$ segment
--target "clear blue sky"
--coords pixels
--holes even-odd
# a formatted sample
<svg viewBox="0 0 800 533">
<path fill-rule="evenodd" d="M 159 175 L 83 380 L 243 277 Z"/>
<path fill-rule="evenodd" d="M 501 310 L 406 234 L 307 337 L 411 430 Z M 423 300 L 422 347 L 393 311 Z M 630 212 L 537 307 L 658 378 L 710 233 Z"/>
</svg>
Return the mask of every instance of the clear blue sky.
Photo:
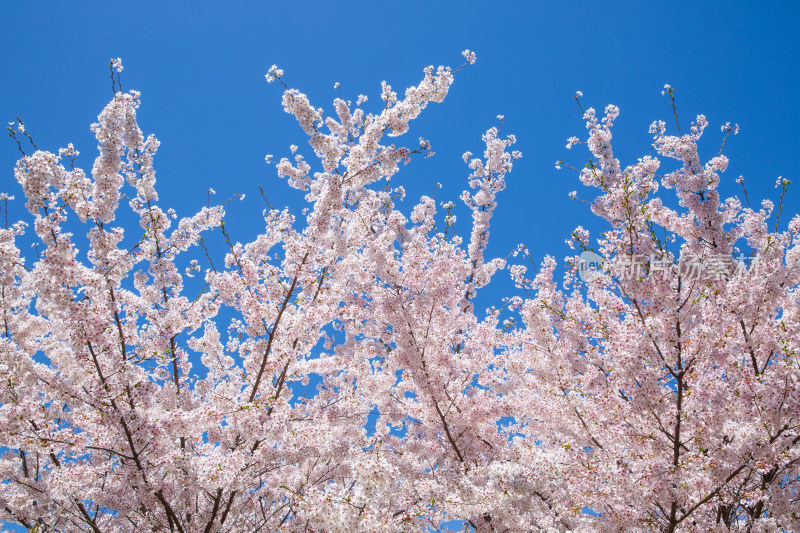
<svg viewBox="0 0 800 533">
<path fill-rule="evenodd" d="M 799 3 L 788 2 L 759 5 L 752 2 L 282 2 L 139 2 L 133 3 L 85 2 L 4 2 L 4 42 L 0 68 L 0 118 L 7 122 L 21 114 L 40 147 L 54 151 L 72 141 L 82 153 L 80 163 L 88 170 L 97 151 L 88 127 L 111 96 L 107 64 L 110 57 L 124 58 L 123 87 L 143 92 L 140 123 L 145 133 L 155 133 L 162 143 L 156 162 L 162 205 L 186 215 L 205 203 L 205 190 L 214 186 L 220 200 L 240 190 L 249 196 L 231 214 L 228 228 L 242 241 L 252 238 L 261 220 L 257 184 L 267 189 L 272 205 L 300 207 L 300 198 L 264 162 L 264 154 L 287 155 L 290 143 L 308 147 L 295 119 L 281 111 L 279 86 L 266 84 L 263 74 L 274 62 L 286 71 L 286 83 L 308 94 L 313 104 L 330 110 L 338 80 L 347 99 L 365 93 L 377 107 L 381 79 L 400 89 L 418 81 L 426 64 L 459 65 L 464 47 L 478 52 L 478 63 L 460 73 L 446 103 L 429 108 L 412 129 L 408 144 L 421 134 L 432 141 L 436 157 L 406 166 L 395 180 L 408 188 L 410 199 L 430 192 L 437 181 L 445 185 L 436 198 L 457 200 L 468 173 L 459 156 L 466 150 L 481 151 L 481 133 L 496 123 L 495 115 L 506 115 L 504 131 L 515 134 L 524 158 L 517 162 L 497 211 L 490 252 L 503 256 L 519 242 L 526 242 L 538 259 L 548 252 L 560 260 L 569 252 L 563 241 L 577 224 L 596 227 L 586 205 L 568 200 L 568 191 L 583 188 L 571 171 L 556 171 L 553 163 L 560 158 L 580 165 L 588 154 L 582 149 L 565 150 L 566 137 L 586 133 L 572 96 L 577 89 L 585 92 L 584 104 L 600 109 L 610 102 L 622 108 L 615 137 L 617 154 L 627 163 L 650 150 L 647 129 L 653 119 L 671 120 L 671 110 L 661 91 L 664 82 L 675 86 L 683 124 L 704 112 L 711 123 L 705 148 L 709 155 L 719 148 L 719 124 L 738 121 L 742 129 L 726 150 L 732 162 L 723 192 L 737 193 L 736 176 L 745 175 L 753 198 L 777 195 L 773 185 L 778 174 L 800 182 L 795 174 L 800 145 L 798 89 L 800 61 Z M 0 142 L 0 190 L 22 196 L 11 171 L 18 154 L 11 140 Z M 791 191 L 786 210 L 798 212 L 800 193 Z M 461 211 L 459 228 L 467 231 L 468 213 Z"/>
<path fill-rule="evenodd" d="M 80 164 L 89 170 L 96 152 L 89 126 L 111 96 L 108 58 L 124 58 L 123 87 L 142 91 L 140 126 L 163 142 L 155 162 L 162 205 L 187 216 L 206 203 L 206 189 L 215 187 L 221 200 L 241 190 L 248 198 L 234 207 L 226 225 L 237 240 L 249 240 L 257 233 L 262 205 L 255 186 L 264 186 L 274 206 L 290 205 L 299 213 L 301 199 L 264 162 L 264 154 L 286 155 L 290 144 L 306 145 L 298 123 L 280 108 L 281 89 L 265 82 L 264 75 L 273 62 L 286 71 L 285 82 L 308 94 L 314 105 L 330 108 L 337 80 L 348 99 L 364 92 L 378 108 L 380 80 L 386 80 L 399 90 L 418 81 L 425 65 L 461 64 L 460 50 L 468 48 L 478 52 L 478 63 L 460 73 L 446 103 L 429 108 L 412 129 L 408 144 L 421 135 L 431 140 L 437 156 L 406 166 L 394 180 L 406 186 L 412 199 L 431 192 L 436 181 L 445 185 L 436 198 L 457 200 L 468 173 L 459 156 L 465 151 L 481 152 L 481 135 L 503 113 L 506 117 L 504 131 L 515 134 L 524 158 L 516 163 L 495 218 L 489 253 L 503 256 L 519 242 L 525 242 L 538 260 L 547 252 L 560 259 L 570 252 L 563 241 L 576 225 L 598 228 L 586 205 L 568 199 L 568 191 L 582 188 L 573 172 L 556 170 L 553 163 L 560 158 L 580 165 L 587 157 L 582 149 L 565 150 L 567 137 L 586 134 L 572 95 L 582 89 L 585 104 L 600 109 L 611 102 L 622 108 L 616 131 L 616 151 L 626 164 L 649 151 L 648 125 L 657 118 L 671 122 L 671 109 L 660 91 L 665 83 L 675 85 L 682 124 L 704 112 L 711 123 L 704 153 L 713 154 L 720 144 L 719 126 L 726 121 L 739 122 L 742 132 L 727 145 L 731 163 L 722 192 L 736 194 L 735 177 L 745 175 L 752 198 L 775 197 L 774 181 L 779 174 L 800 184 L 797 167 L 800 144 L 798 89 L 800 61 L 799 3 L 793 2 L 551 2 L 236 2 L 225 3 L 148 1 L 127 2 L 4 2 L 0 8 L 4 29 L 0 73 L 0 118 L 7 123 L 20 114 L 40 147 L 54 151 L 72 141 L 82 153 Z M 0 190 L 18 196 L 11 214 L 22 216 L 21 190 L 12 176 L 17 147 L 9 140 L 0 142 Z M 792 189 L 785 208 L 792 213 L 800 211 L 800 193 Z M 459 228 L 466 235 L 468 214 L 461 210 Z"/>
</svg>

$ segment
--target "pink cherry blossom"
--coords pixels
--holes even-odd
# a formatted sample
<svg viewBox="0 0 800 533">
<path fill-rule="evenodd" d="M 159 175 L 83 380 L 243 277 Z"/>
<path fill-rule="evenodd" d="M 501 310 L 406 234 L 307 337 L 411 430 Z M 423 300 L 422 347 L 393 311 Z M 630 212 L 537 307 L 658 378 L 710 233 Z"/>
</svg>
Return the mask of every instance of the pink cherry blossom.
<svg viewBox="0 0 800 533">
<path fill-rule="evenodd" d="M 800 215 L 773 225 L 785 204 L 765 201 L 758 211 L 718 192 L 730 162 L 721 152 L 705 161 L 699 146 L 708 122 L 701 114 L 683 135 L 657 120 L 650 128 L 652 152 L 624 165 L 611 145 L 618 107 L 584 110 L 585 138 L 569 137 L 567 148 L 586 144 L 591 161 L 577 173 L 605 230 L 597 235 L 578 225 L 568 244 L 602 258 L 608 267 L 581 281 L 581 256 L 567 257 L 563 282 L 555 280 L 560 262 L 548 255 L 537 269 L 523 244 L 506 258 L 489 256 L 490 224 L 517 158 L 516 138 L 489 124 L 481 156 L 464 152 L 466 189 L 459 195 L 472 217 L 469 231 L 454 235 L 455 203 L 425 196 L 405 208 L 405 189 L 395 181 L 404 164 L 432 154 L 430 141 L 417 135 L 402 145 L 411 123 L 431 104 L 443 102 L 460 68 L 476 61 L 468 49 L 459 69 L 425 67 L 420 83 L 398 93 L 383 81 L 377 112 L 337 97 L 328 115 L 287 82 L 274 64 L 265 77 L 283 86 L 282 105 L 309 138 L 308 161 L 296 145 L 276 160 L 277 175 L 306 194 L 307 207 L 299 213 L 268 207 L 259 236 L 243 244 L 225 226 L 225 205 L 208 205 L 186 218 L 158 202 L 155 167 L 158 139 L 142 134 L 137 121 L 140 93 L 118 91 L 92 126 L 99 152 L 89 173 L 73 166 L 80 153 L 71 145 L 54 153 L 39 150 L 20 159 L 14 171 L 29 217 L 0 230 L 0 471 L 0 519 L 37 531 L 305 532 L 432 531 L 459 520 L 467 531 L 792 531 L 800 529 L 797 510 L 800 455 Z M 475 310 L 475 298 L 506 268 L 518 293 L 496 298 L 496 308 Z M 225 257 L 213 257 L 204 243 L 216 233 L 224 238 Z M 313 384 L 317 390 L 301 399 L 291 387 Z M 724 138 L 738 127 L 724 124 Z M 777 178 L 784 194 L 790 180 Z"/>
</svg>

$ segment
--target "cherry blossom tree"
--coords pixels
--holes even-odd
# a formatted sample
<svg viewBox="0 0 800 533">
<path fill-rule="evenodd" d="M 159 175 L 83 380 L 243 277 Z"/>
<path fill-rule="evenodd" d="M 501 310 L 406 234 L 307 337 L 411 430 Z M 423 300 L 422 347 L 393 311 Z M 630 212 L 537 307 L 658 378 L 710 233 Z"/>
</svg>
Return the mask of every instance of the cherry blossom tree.
<svg viewBox="0 0 800 533">
<path fill-rule="evenodd" d="M 800 216 L 770 231 L 771 202 L 754 211 L 736 199 L 721 200 L 717 188 L 728 161 L 722 153 L 703 164 L 696 148 L 707 122 L 700 116 L 688 134 L 667 135 L 663 122 L 652 127 L 654 153 L 623 169 L 611 150 L 611 128 L 619 111 L 611 105 L 602 119 L 585 110 L 591 163 L 579 172 L 582 183 L 599 191 L 591 209 L 610 226 L 594 248 L 586 229 L 576 228 L 571 244 L 604 258 L 608 267 L 586 277 L 580 257 L 571 258 L 562 286 L 555 282 L 556 261 L 549 257 L 530 279 L 524 265 L 487 255 L 490 221 L 518 153 L 497 126 L 486 131 L 482 158 L 465 152 L 469 189 L 460 196 L 472 215 L 471 233 L 454 235 L 452 205 L 423 196 L 408 215 L 402 212 L 403 187 L 391 181 L 403 163 L 433 153 L 425 138 L 408 147 L 391 144 L 429 104 L 443 101 L 459 69 L 427 67 L 421 82 L 400 96 L 384 82 L 380 113 L 338 97 L 331 117 L 284 83 L 284 72 L 273 65 L 266 79 L 284 86 L 283 108 L 297 118 L 318 161 L 307 162 L 295 147 L 275 164 L 279 175 L 304 193 L 309 206 L 300 217 L 271 207 L 263 211 L 263 233 L 244 245 L 225 229 L 223 204 L 182 219 L 159 204 L 153 165 L 159 141 L 143 135 L 135 119 L 141 96 L 116 85 L 122 64 L 114 60 L 115 95 L 93 126 L 100 152 L 89 175 L 76 166 L 76 149 L 24 152 L 15 169 L 35 235 L 22 220 L 0 230 L 0 295 L 3 316 L 0 401 L 0 519 L 37 531 L 352 531 L 426 531 L 455 526 L 474 531 L 789 531 L 797 528 L 800 391 L 796 358 L 799 334 Z M 474 299 L 505 268 L 521 290 L 485 312 L 475 310 Z M 220 230 L 228 248 L 223 261 L 210 255 L 203 236 Z M 292 395 L 291 384 L 319 383 L 308 399 Z M 33 142 L 20 122 L 10 129 L 14 139 Z M 38 243 L 36 258 L 21 251 L 32 239 Z M 666 173 L 658 157 L 678 162 Z M 464 66 L 476 61 L 466 50 Z"/>
<path fill-rule="evenodd" d="M 654 154 L 624 168 L 612 153 L 612 126 L 620 111 L 608 105 L 601 120 L 592 108 L 584 110 L 591 161 L 579 172 L 582 183 L 599 191 L 590 208 L 610 227 L 595 244 L 609 264 L 603 271 L 592 272 L 584 291 L 577 285 L 577 267 L 566 274 L 563 290 L 554 281 L 555 261 L 549 257 L 532 281 L 519 277 L 536 295 L 519 303 L 523 326 L 515 330 L 504 367 L 522 381 L 510 393 L 521 435 L 510 448 L 518 477 L 529 465 L 526 488 L 508 495 L 535 494 L 560 521 L 559 529 L 622 531 L 795 531 L 800 525 L 798 512 L 800 475 L 800 373 L 797 359 L 800 336 L 800 215 L 790 220 L 787 231 L 777 231 L 788 181 L 779 177 L 780 205 L 773 231 L 767 225 L 775 205 L 766 199 L 757 210 L 735 198 L 721 199 L 718 188 L 728 161 L 721 151 L 704 164 L 697 147 L 708 121 L 699 115 L 688 132 L 667 135 L 664 121 L 652 124 Z M 571 245 L 587 251 L 593 247 L 588 232 L 579 226 L 572 235 Z M 724 124 L 722 145 L 739 127 Z M 675 107 L 674 90 L 666 85 L 665 90 Z M 661 188 L 674 191 L 674 199 L 659 193 Z M 585 518 L 586 507 L 599 517 Z"/>
</svg>

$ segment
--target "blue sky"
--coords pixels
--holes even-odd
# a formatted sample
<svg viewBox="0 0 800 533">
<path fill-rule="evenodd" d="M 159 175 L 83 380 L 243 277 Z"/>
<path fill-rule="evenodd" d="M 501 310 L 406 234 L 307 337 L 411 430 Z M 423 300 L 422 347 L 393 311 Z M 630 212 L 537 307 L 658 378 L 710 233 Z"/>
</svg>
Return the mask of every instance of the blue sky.
<svg viewBox="0 0 800 533">
<path fill-rule="evenodd" d="M 800 153 L 799 102 L 800 34 L 796 29 L 800 4 L 793 2 L 620 2 L 258 2 L 228 1 L 224 3 L 147 1 L 131 3 L 92 2 L 4 2 L 0 8 L 5 32 L 0 60 L 0 116 L 6 123 L 21 115 L 40 148 L 54 151 L 72 141 L 82 153 L 79 164 L 89 170 L 97 151 L 89 126 L 112 95 L 108 71 L 109 57 L 124 59 L 123 88 L 141 90 L 140 127 L 161 139 L 156 165 L 161 204 L 188 216 L 205 204 L 207 188 L 215 187 L 220 201 L 239 191 L 248 196 L 233 205 L 225 222 L 234 239 L 248 241 L 257 234 L 262 206 L 256 186 L 263 186 L 274 206 L 290 205 L 299 214 L 303 200 L 264 163 L 264 155 L 287 156 L 290 144 L 305 146 L 305 137 L 294 118 L 281 110 L 281 88 L 265 83 L 264 74 L 273 62 L 285 70 L 285 83 L 308 94 L 313 104 L 330 111 L 337 80 L 346 99 L 365 93 L 377 110 L 382 79 L 400 90 L 419 81 L 425 65 L 460 65 L 465 47 L 478 52 L 478 63 L 460 72 L 445 103 L 428 108 L 412 128 L 406 144 L 421 136 L 431 140 L 436 156 L 407 165 L 392 181 L 407 187 L 409 202 L 443 183 L 436 199 L 457 201 L 469 173 L 460 156 L 465 151 L 482 152 L 481 134 L 505 114 L 504 132 L 514 133 L 523 153 L 500 196 L 490 243 L 490 255 L 504 256 L 519 243 L 526 243 L 538 262 L 547 252 L 560 260 L 571 252 L 564 242 L 576 225 L 600 229 L 586 205 L 569 200 L 569 190 L 591 198 L 571 171 L 554 169 L 559 158 L 580 165 L 589 157 L 582 147 L 566 150 L 566 138 L 586 132 L 572 94 L 583 90 L 583 104 L 600 110 L 612 102 L 622 110 L 615 130 L 616 152 L 625 165 L 650 151 L 649 123 L 659 118 L 672 125 L 669 101 L 660 93 L 665 82 L 675 86 L 681 123 L 688 124 L 700 112 L 710 120 L 704 152 L 712 156 L 721 143 L 720 124 L 737 121 L 742 133 L 730 140 L 725 152 L 732 159 L 722 189 L 725 196 L 739 192 L 735 177 L 745 175 L 751 199 L 777 198 L 774 181 L 780 175 L 796 182 L 785 201 L 789 215 L 800 211 L 798 160 Z M 16 195 L 10 218 L 24 217 L 20 189 L 12 176 L 17 147 L 10 139 L 0 143 L 0 191 Z M 468 212 L 462 209 L 456 229 L 468 236 Z"/>
<path fill-rule="evenodd" d="M 742 132 L 727 145 L 731 163 L 722 192 L 736 194 L 735 177 L 745 175 L 752 198 L 777 197 L 773 185 L 778 175 L 796 180 L 796 160 L 800 150 L 798 87 L 800 79 L 800 36 L 795 27 L 800 4 L 789 2 L 760 6 L 747 2 L 516 2 L 340 2 L 280 3 L 138 2 L 134 4 L 84 2 L 3 3 L 4 48 L 0 63 L 0 115 L 7 123 L 20 114 L 40 147 L 54 151 L 72 141 L 82 153 L 79 163 L 89 170 L 96 152 L 89 126 L 112 95 L 107 67 L 110 56 L 124 58 L 123 87 L 141 91 L 140 127 L 162 140 L 156 163 L 161 204 L 187 216 L 206 202 L 206 190 L 213 186 L 221 200 L 241 190 L 248 198 L 232 207 L 226 227 L 242 242 L 251 239 L 259 227 L 261 207 L 256 185 L 263 186 L 274 206 L 290 205 L 299 212 L 303 200 L 264 163 L 264 154 L 287 155 L 289 144 L 308 146 L 295 119 L 281 110 L 279 86 L 266 84 L 264 74 L 273 62 L 286 71 L 285 82 L 308 94 L 313 104 L 330 110 L 338 80 L 347 99 L 364 92 L 377 109 L 381 79 L 400 89 L 417 82 L 426 64 L 461 64 L 461 49 L 477 50 L 479 62 L 461 72 L 444 104 L 431 106 L 413 126 L 408 144 L 421 135 L 431 140 L 436 157 L 412 162 L 394 180 L 407 187 L 409 200 L 431 192 L 436 181 L 444 184 L 436 199 L 457 199 L 469 174 L 459 155 L 482 150 L 481 134 L 505 114 L 504 132 L 515 133 L 524 158 L 516 163 L 495 217 L 489 253 L 502 256 L 523 241 L 538 260 L 547 252 L 560 260 L 570 252 L 563 241 L 577 225 L 600 229 L 586 205 L 569 200 L 569 190 L 591 198 L 570 170 L 557 171 L 553 163 L 560 158 L 581 165 L 589 155 L 582 149 L 565 150 L 566 138 L 586 133 L 572 95 L 582 89 L 585 105 L 601 109 L 610 102 L 622 108 L 615 133 L 616 153 L 627 163 L 649 151 L 648 125 L 655 119 L 671 120 L 671 110 L 661 90 L 665 82 L 676 87 L 680 118 L 686 124 L 701 112 L 711 121 L 705 146 L 709 155 L 719 149 L 719 124 L 738 121 Z M 0 142 L 0 190 L 22 196 L 11 171 L 18 154 L 11 140 Z M 786 210 L 798 212 L 800 194 L 791 189 Z M 463 210 L 457 228 L 467 235 L 468 213 Z"/>
</svg>

